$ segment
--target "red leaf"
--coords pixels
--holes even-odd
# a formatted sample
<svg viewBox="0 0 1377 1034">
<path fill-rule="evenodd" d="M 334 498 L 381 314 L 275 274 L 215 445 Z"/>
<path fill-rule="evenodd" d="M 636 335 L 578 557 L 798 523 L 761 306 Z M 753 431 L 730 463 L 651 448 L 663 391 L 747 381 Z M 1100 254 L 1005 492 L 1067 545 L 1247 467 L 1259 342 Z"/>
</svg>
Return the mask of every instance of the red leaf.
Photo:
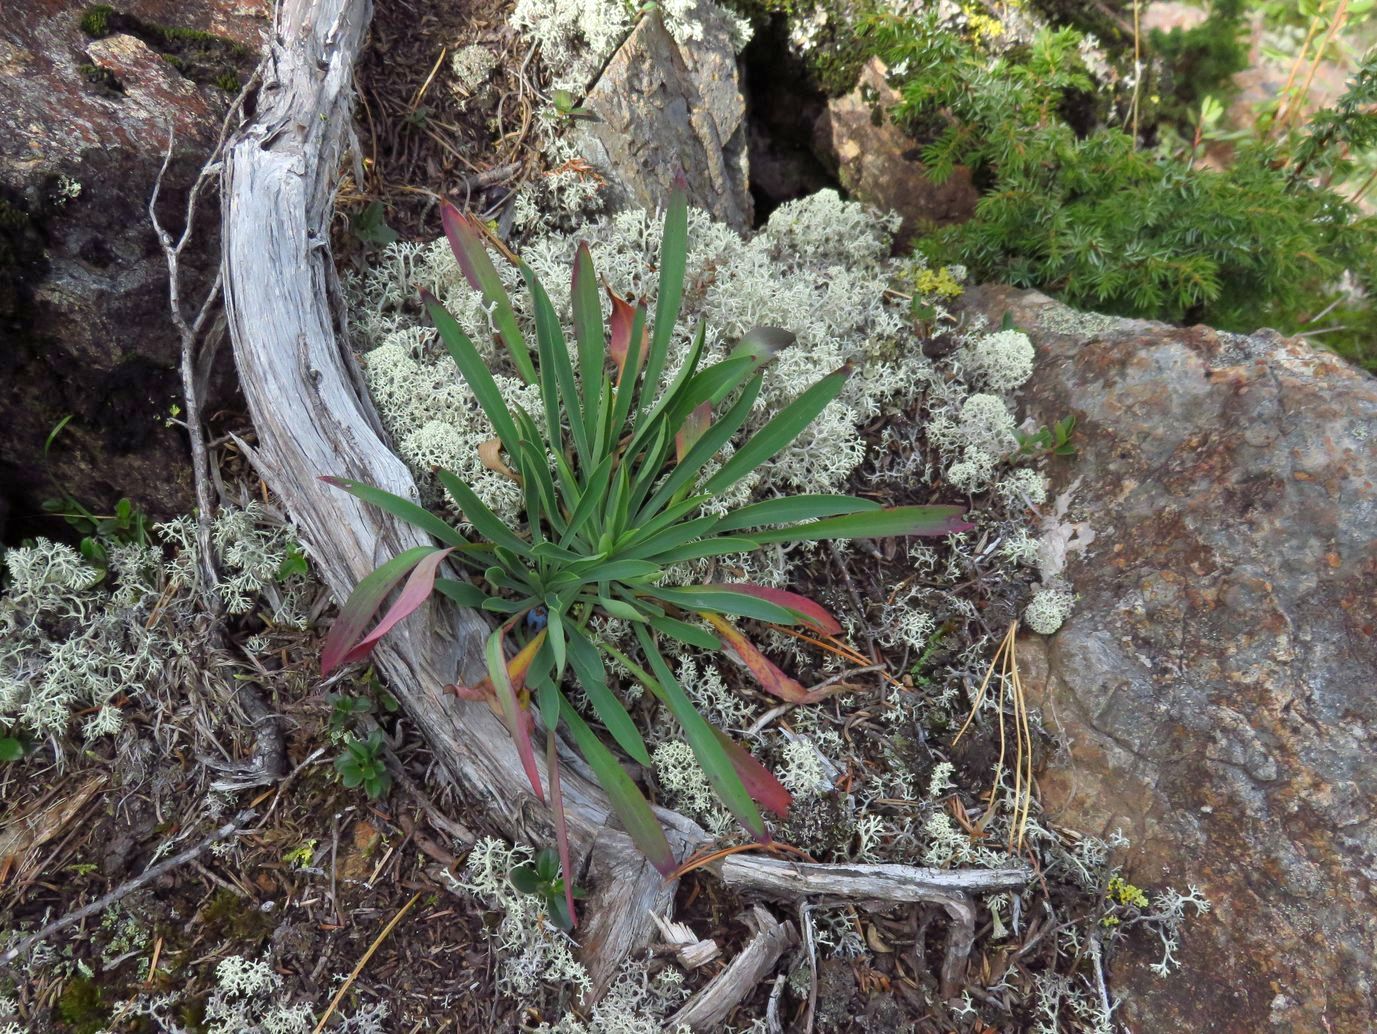
<svg viewBox="0 0 1377 1034">
<path fill-rule="evenodd" d="M 714 733 L 726 752 L 739 778 L 752 798 L 763 807 L 781 819 L 787 819 L 792 800 L 791 796 L 770 771 L 745 748 L 719 729 L 713 728 Z"/>
<path fill-rule="evenodd" d="M 808 700 L 807 691 L 795 680 L 785 674 L 758 650 L 744 635 L 722 616 L 706 612 L 699 612 L 699 616 L 712 625 L 719 633 L 730 648 L 743 662 L 766 691 L 790 703 L 802 703 Z"/>
<path fill-rule="evenodd" d="M 705 401 L 694 409 L 676 434 L 675 443 L 677 461 L 682 462 L 686 454 L 708 429 L 711 423 L 712 415 L 711 402 Z"/>
<path fill-rule="evenodd" d="M 471 249 L 484 247 L 482 235 L 473 227 L 469 217 L 461 212 L 451 203 L 441 200 L 441 215 L 442 225 L 452 251 L 465 277 L 473 289 L 482 292 L 483 284 L 478 271 L 471 258 Z"/>
<path fill-rule="evenodd" d="M 365 628 L 399 580 L 427 557 L 442 551 L 432 547 L 414 547 L 384 563 L 360 581 L 341 608 L 322 649 L 321 665 L 322 675 L 327 675 L 340 666 L 357 643 Z"/>
<path fill-rule="evenodd" d="M 368 655 L 380 639 L 398 623 L 421 606 L 434 590 L 434 583 L 438 566 L 453 549 L 447 548 L 424 558 L 412 571 L 402 591 L 375 628 L 346 653 L 341 663 L 352 663 Z"/>
<path fill-rule="evenodd" d="M 493 681 L 504 719 L 536 798 L 544 804 L 545 798 L 540 782 L 539 773 L 531 741 L 532 722 L 529 709 L 523 705 L 509 675 L 503 647 L 509 623 L 499 627 L 489 636 L 485 650 L 489 676 Z"/>
<path fill-rule="evenodd" d="M 796 612 L 803 618 L 801 624 L 822 634 L 835 635 L 842 631 L 842 627 L 832 615 L 816 602 L 804 596 L 783 590 L 747 583 L 717 583 L 703 587 L 750 595 Z"/>
<path fill-rule="evenodd" d="M 626 362 L 638 307 L 615 293 L 611 288 L 607 286 L 606 291 L 612 303 L 612 310 L 609 323 L 610 336 L 609 351 L 618 370 L 619 381 Z M 643 368 L 648 353 L 649 345 L 649 328 L 643 326 L 639 363 Z"/>
<path fill-rule="evenodd" d="M 550 800 L 556 833 L 557 846 L 565 892 L 565 899 L 572 924 L 576 929 L 578 922 L 574 899 L 574 883 L 571 864 L 567 820 L 564 812 L 554 729 L 547 729 L 547 769 L 550 791 Z"/>
</svg>

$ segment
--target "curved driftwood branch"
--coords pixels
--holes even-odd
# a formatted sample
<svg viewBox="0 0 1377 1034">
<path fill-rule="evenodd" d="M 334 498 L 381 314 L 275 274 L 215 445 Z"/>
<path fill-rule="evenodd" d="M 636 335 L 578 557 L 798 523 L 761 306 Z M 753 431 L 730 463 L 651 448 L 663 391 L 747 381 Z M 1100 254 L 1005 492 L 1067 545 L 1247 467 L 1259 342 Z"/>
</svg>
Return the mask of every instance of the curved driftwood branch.
<svg viewBox="0 0 1377 1034">
<path fill-rule="evenodd" d="M 414 480 L 387 445 L 342 338 L 329 238 L 337 173 L 350 139 L 352 70 L 371 11 L 368 0 L 286 0 L 279 13 L 255 116 L 226 152 L 222 193 L 225 305 L 241 383 L 257 432 L 254 465 L 291 513 L 324 581 L 340 600 L 379 562 L 425 540 L 415 529 L 318 482 L 322 474 L 344 475 L 416 498 Z M 509 837 L 540 844 L 553 841 L 549 815 L 533 798 L 505 728 L 485 706 L 458 701 L 442 692 L 443 685 L 478 674 L 486 626 L 477 615 L 438 603 L 394 632 L 376 656 L 389 685 L 423 732 L 450 778 L 485 811 L 488 822 Z M 591 899 L 582 936 L 586 963 L 597 985 L 605 984 L 624 954 L 648 940 L 654 928 L 648 914 L 667 911 L 674 890 L 642 859 L 628 838 L 608 827 L 609 808 L 600 789 L 571 770 L 562 781 L 572 841 L 580 857 L 589 857 L 604 900 Z M 704 836 L 692 822 L 664 813 L 684 850 Z"/>
<path fill-rule="evenodd" d="M 975 905 L 972 895 L 1019 889 L 1032 877 L 1029 869 L 1018 867 L 994 870 L 944 870 L 889 864 L 846 865 L 798 863 L 742 854 L 729 857 L 710 867 L 727 885 L 742 890 L 751 890 L 770 898 L 795 900 L 811 897 L 852 902 L 874 908 L 906 903 L 928 903 L 943 906 L 950 918 L 941 977 L 942 996 L 953 997 L 960 989 L 975 934 Z"/>
<path fill-rule="evenodd" d="M 284 0 L 280 8 L 253 117 L 233 140 L 224 157 L 222 196 L 223 280 L 227 320 L 242 386 L 257 433 L 253 464 L 290 512 L 323 580 L 340 600 L 381 561 L 425 541 L 416 529 L 319 482 L 321 475 L 343 475 L 416 499 L 415 482 L 389 447 L 345 341 L 343 311 L 328 242 L 337 174 L 351 138 L 352 69 L 371 12 L 369 0 Z M 541 845 L 553 841 L 550 813 L 533 797 L 505 727 L 486 707 L 444 694 L 443 685 L 479 677 L 486 626 L 480 616 L 438 599 L 392 632 L 375 655 L 390 687 L 425 736 L 450 780 L 483 810 L 486 823 L 511 838 Z M 597 988 L 604 988 L 627 953 L 649 942 L 655 930 L 650 914 L 668 914 L 674 889 L 643 859 L 628 838 L 610 825 L 608 801 L 573 756 L 562 781 L 572 843 L 594 891 L 580 935 L 584 961 Z M 974 914 L 968 894 L 1010 886 L 996 873 L 932 873 L 907 880 L 887 867 L 798 866 L 737 856 L 717 867 L 723 880 L 775 897 L 813 896 L 944 903 L 962 929 L 949 939 L 947 977 L 969 949 Z M 708 838 L 700 827 L 677 813 L 660 810 L 661 819 L 681 856 Z"/>
</svg>

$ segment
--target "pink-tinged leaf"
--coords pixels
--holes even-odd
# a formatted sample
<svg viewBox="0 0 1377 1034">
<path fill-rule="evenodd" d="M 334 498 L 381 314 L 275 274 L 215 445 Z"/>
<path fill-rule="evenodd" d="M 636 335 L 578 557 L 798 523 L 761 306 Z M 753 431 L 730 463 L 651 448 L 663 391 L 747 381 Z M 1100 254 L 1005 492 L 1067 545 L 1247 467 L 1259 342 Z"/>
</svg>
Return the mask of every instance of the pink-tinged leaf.
<svg viewBox="0 0 1377 1034">
<path fill-rule="evenodd" d="M 703 587 L 746 594 L 770 602 L 798 613 L 804 626 L 826 635 L 836 635 L 842 632 L 842 625 L 820 605 L 807 597 L 784 590 L 748 583 L 716 583 Z"/>
<path fill-rule="evenodd" d="M 609 351 L 618 371 L 619 382 L 627 360 L 638 307 L 615 293 L 611 288 L 607 286 L 606 291 L 613 306 L 609 322 L 610 339 L 609 344 Z M 640 348 L 639 365 L 643 367 L 648 353 L 649 345 L 649 329 L 643 326 Z"/>
<path fill-rule="evenodd" d="M 550 800 L 556 833 L 557 847 L 565 893 L 565 899 L 573 928 L 578 926 L 578 921 L 574 898 L 574 884 L 571 863 L 567 821 L 564 811 L 554 727 L 547 729 L 547 768 L 550 790 Z"/>
<path fill-rule="evenodd" d="M 687 453 L 709 428 L 712 417 L 711 401 L 706 401 L 694 408 L 675 436 L 676 460 L 682 463 Z"/>
<path fill-rule="evenodd" d="M 785 674 L 767 658 L 734 626 L 720 615 L 699 611 L 699 615 L 716 629 L 728 646 L 742 661 L 764 690 L 790 703 L 805 703 L 808 699 L 808 693 L 798 682 Z"/>
<path fill-rule="evenodd" d="M 393 587 L 410 571 L 429 556 L 448 551 L 435 547 L 415 547 L 386 562 L 359 582 L 341 609 L 322 649 L 321 669 L 323 675 L 328 675 L 343 664 Z"/>
<path fill-rule="evenodd" d="M 412 571 L 402 591 L 383 617 L 370 633 L 349 650 L 343 659 L 343 663 L 352 663 L 368 655 L 384 635 L 423 604 L 433 591 L 438 566 L 453 549 L 447 548 L 421 560 Z"/>
<path fill-rule="evenodd" d="M 523 707 L 518 699 L 517 692 L 510 679 L 503 646 L 508 625 L 503 625 L 492 632 L 487 641 L 485 652 L 488 674 L 494 686 L 504 719 L 536 798 L 544 803 L 545 799 L 541 784 L 531 739 L 531 723 L 528 709 Z"/>
<path fill-rule="evenodd" d="M 726 752 L 738 776 L 753 800 L 782 820 L 787 819 L 792 800 L 791 795 L 768 769 L 762 764 L 745 748 L 719 729 L 713 728 L 714 733 Z"/>
</svg>

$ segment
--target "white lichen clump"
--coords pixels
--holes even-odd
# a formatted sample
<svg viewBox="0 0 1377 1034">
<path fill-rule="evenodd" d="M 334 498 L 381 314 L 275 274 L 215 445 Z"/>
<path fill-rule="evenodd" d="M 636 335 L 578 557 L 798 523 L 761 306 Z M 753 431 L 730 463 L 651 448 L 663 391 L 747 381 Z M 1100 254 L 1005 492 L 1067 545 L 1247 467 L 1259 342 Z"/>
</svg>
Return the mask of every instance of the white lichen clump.
<svg viewBox="0 0 1377 1034">
<path fill-rule="evenodd" d="M 0 602 L 0 731 L 17 729 L 40 739 L 64 735 L 76 710 L 90 711 L 80 730 L 87 741 L 118 732 L 123 724 L 120 710 L 112 703 L 118 697 L 138 698 L 157 687 L 169 663 L 189 651 L 201 577 L 197 560 L 195 521 L 187 516 L 155 527 L 158 544 L 112 543 L 106 549 L 109 567 L 104 573 L 93 567 L 73 548 L 44 539 L 5 552 L 8 588 Z M 240 614 L 259 607 L 278 624 L 291 628 L 305 627 L 304 605 L 309 582 L 301 574 L 279 575 L 284 562 L 297 548 L 287 526 L 267 520 L 259 505 L 223 508 L 212 526 L 212 539 L 222 577 L 219 592 L 229 613 Z"/>
<path fill-rule="evenodd" d="M 1072 611 L 1074 604 L 1074 596 L 1068 591 L 1057 589 L 1045 589 L 1036 593 L 1025 609 L 1023 619 L 1029 629 L 1039 634 L 1050 635 L 1058 630 Z"/>
<path fill-rule="evenodd" d="M 1010 392 L 1024 385 L 1032 375 L 1035 357 L 1034 347 L 1028 335 L 1016 330 L 1007 330 L 982 336 L 965 348 L 962 358 L 974 381 L 994 392 Z"/>
</svg>

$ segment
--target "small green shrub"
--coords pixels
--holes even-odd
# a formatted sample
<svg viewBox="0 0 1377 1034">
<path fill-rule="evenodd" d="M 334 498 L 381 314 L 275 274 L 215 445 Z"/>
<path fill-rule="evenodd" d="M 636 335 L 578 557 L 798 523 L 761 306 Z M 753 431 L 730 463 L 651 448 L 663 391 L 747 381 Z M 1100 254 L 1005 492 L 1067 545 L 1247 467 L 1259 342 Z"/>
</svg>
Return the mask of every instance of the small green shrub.
<svg viewBox="0 0 1377 1034">
<path fill-rule="evenodd" d="M 546 847 L 536 855 L 533 861 L 514 867 L 508 875 L 514 888 L 521 893 L 534 896 L 543 902 L 552 921 L 558 928 L 567 932 L 573 929 L 573 917 L 566 904 L 565 881 L 561 876 L 561 867 L 557 851 Z M 586 897 L 585 891 L 574 887 L 572 893 L 575 899 Z"/>
<path fill-rule="evenodd" d="M 347 736 L 344 741 L 344 751 L 335 759 L 334 766 L 344 786 L 351 789 L 362 787 L 371 799 L 376 799 L 386 794 L 391 786 L 391 777 L 386 768 L 382 730 L 375 729 L 366 739 L 360 740 L 352 736 Z"/>
<path fill-rule="evenodd" d="M 757 802 L 779 815 L 788 811 L 789 794 L 746 750 L 699 715 L 656 644 L 661 636 L 701 650 L 728 650 L 740 658 L 765 690 L 793 703 L 808 702 L 807 692 L 765 657 L 729 619 L 742 617 L 834 635 L 841 626 L 817 604 L 797 594 L 743 582 L 670 587 L 664 580 L 677 564 L 756 550 L 766 544 L 918 534 L 943 535 L 968 528 L 957 506 L 883 508 L 873 501 L 838 495 L 783 496 L 713 514 L 704 508 L 789 446 L 841 391 L 852 369 L 849 364 L 823 377 L 733 449 L 761 391 L 762 372 L 794 336 L 777 328 L 757 327 L 722 361 L 700 368 L 706 330 L 700 322 L 688 355 L 676 371 L 665 369 L 683 295 L 689 213 L 683 191 L 674 192 L 662 239 L 655 315 L 613 294 L 606 330 L 590 251 L 580 245 L 572 274 L 573 344 L 568 343 L 546 292 L 528 266 L 520 266 L 535 310 L 535 351 L 525 342 L 499 275 L 487 254 L 482 226 L 447 206 L 442 209 L 447 236 L 465 276 L 483 296 L 494 328 L 521 377 L 540 391 L 537 415 L 507 403 L 478 351 L 448 312 L 428 294 L 422 297 L 443 341 L 496 433 L 480 451 L 486 464 L 519 484 L 524 502 L 521 524 L 514 529 L 495 514 L 462 479 L 441 468 L 435 473 L 477 534 L 477 542 L 417 504 L 352 480 L 325 480 L 425 530 L 444 546 L 409 549 L 364 579 L 343 608 L 323 652 L 323 671 L 366 655 L 386 632 L 437 589 L 456 603 L 500 616 L 502 623 L 486 641 L 487 680 L 457 691 L 500 707 L 537 798 L 544 799 L 531 740 L 531 691 L 543 721 L 562 867 L 568 872 L 553 735 L 563 721 L 637 845 L 666 874 L 677 864 L 661 829 L 640 790 L 560 689 L 567 668 L 575 675 L 598 718 L 624 753 L 645 767 L 651 761 L 640 732 L 612 687 L 605 660 L 626 672 L 673 714 L 719 799 L 754 837 L 769 840 Z M 641 655 L 639 661 L 599 633 L 605 620 L 629 622 Z M 405 576 L 408 583 L 372 632 L 362 635 L 389 592 Z M 435 577 L 446 558 L 468 569 L 478 580 Z M 519 648 L 509 665 L 505 645 L 510 637 Z"/>
<path fill-rule="evenodd" d="M 1244 141 L 1223 171 L 1202 166 L 1196 144 L 1184 140 L 1167 123 L 1156 123 L 1159 145 L 1149 149 L 1117 125 L 1073 126 L 1066 113 L 1098 88 L 1081 55 L 1084 37 L 1073 28 L 1041 29 L 1031 41 L 992 56 L 929 13 L 913 17 L 877 16 L 862 26 L 867 38 L 891 68 L 903 99 L 897 115 L 923 143 L 922 157 L 932 178 L 943 181 L 959 166 L 970 167 L 983 192 L 974 219 L 933 233 L 918 244 L 930 261 L 963 263 L 979 279 L 995 279 L 1052 291 L 1070 304 L 1123 315 L 1207 323 L 1225 329 L 1249 332 L 1265 325 L 1293 333 L 1331 306 L 1352 341 L 1372 332 L 1377 320 L 1361 296 L 1377 290 L 1377 222 L 1327 183 L 1338 182 L 1357 155 L 1377 144 L 1377 57 L 1369 57 L 1336 107 L 1316 114 L 1308 126 L 1268 139 Z M 1215 81 L 1234 60 L 1226 54 L 1189 81 Z"/>
</svg>

